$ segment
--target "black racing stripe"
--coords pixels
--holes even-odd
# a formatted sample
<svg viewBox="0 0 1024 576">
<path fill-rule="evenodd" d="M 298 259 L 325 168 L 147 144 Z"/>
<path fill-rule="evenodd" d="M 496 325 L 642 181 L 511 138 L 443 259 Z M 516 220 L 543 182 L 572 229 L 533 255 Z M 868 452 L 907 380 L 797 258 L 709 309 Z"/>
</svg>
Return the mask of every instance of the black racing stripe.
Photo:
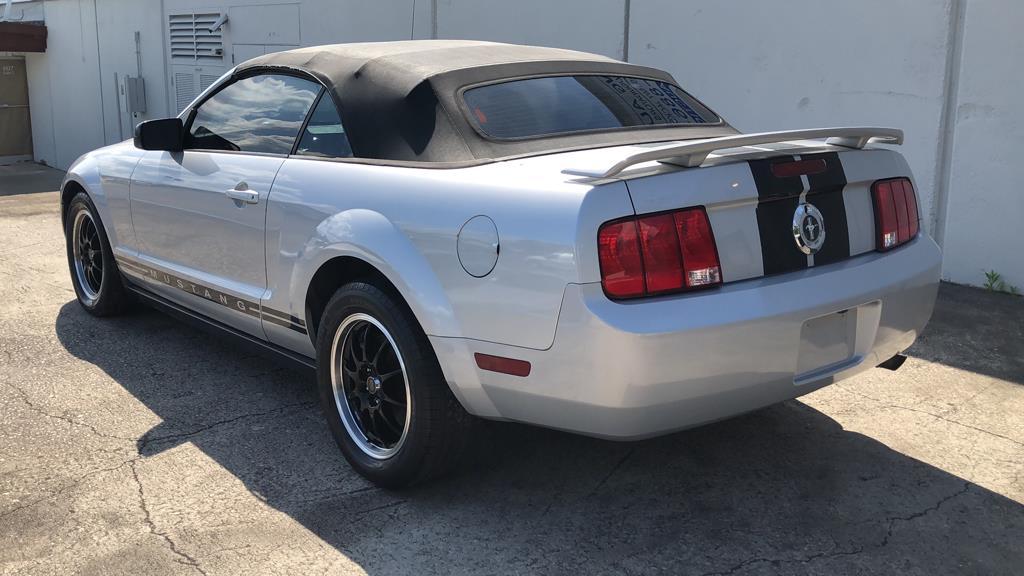
<svg viewBox="0 0 1024 576">
<path fill-rule="evenodd" d="M 264 314 L 275 315 L 279 320 L 284 320 L 301 327 L 305 327 L 305 322 L 301 319 L 284 312 L 280 311 L 264 306 L 262 310 Z"/>
<path fill-rule="evenodd" d="M 116 257 L 117 264 L 119 267 L 127 269 L 136 273 L 145 275 L 149 273 L 147 269 L 141 266 L 135 264 L 127 260 L 122 257 Z"/>
<path fill-rule="evenodd" d="M 803 187 L 801 177 L 779 178 L 771 174 L 771 164 L 792 161 L 792 156 L 783 155 L 770 158 L 748 161 L 759 197 L 756 213 L 761 244 L 763 268 L 766 275 L 799 270 L 807 267 L 807 257 L 796 246 L 792 231 L 792 222 Z"/>
<path fill-rule="evenodd" d="M 264 314 L 263 319 L 268 322 L 288 328 L 302 334 L 307 334 L 307 330 L 303 327 L 286 320 L 277 317 L 270 314 Z"/>
<path fill-rule="evenodd" d="M 116 259 L 119 266 L 185 292 L 198 296 L 239 312 L 283 326 L 302 334 L 307 334 L 304 321 L 284 313 L 270 309 L 264 309 L 262 314 L 258 303 L 240 298 L 188 280 L 152 267 L 144 263 L 135 261 L 123 256 L 117 256 Z"/>
<path fill-rule="evenodd" d="M 756 212 L 761 243 L 764 275 L 795 271 L 807 268 L 807 256 L 800 251 L 793 237 L 792 222 L 803 187 L 801 177 L 778 178 L 771 173 L 771 166 L 776 163 L 794 161 L 794 156 L 782 155 L 769 158 L 748 161 L 760 200 Z M 837 152 L 800 155 L 801 160 L 824 159 L 827 167 L 823 172 L 808 176 L 809 190 L 805 200 L 817 207 L 822 214 L 826 235 L 825 243 L 814 256 L 814 265 L 828 264 L 848 258 L 850 254 L 849 233 L 843 194 L 847 179 Z"/>
<path fill-rule="evenodd" d="M 843 191 L 848 182 L 838 153 L 829 153 L 804 156 L 801 158 L 820 158 L 826 161 L 827 168 L 825 172 L 809 176 L 810 190 L 806 197 L 806 201 L 816 206 L 823 216 L 826 239 L 820 250 L 814 256 L 814 266 L 837 262 L 849 258 L 850 254 L 849 233 Z"/>
</svg>

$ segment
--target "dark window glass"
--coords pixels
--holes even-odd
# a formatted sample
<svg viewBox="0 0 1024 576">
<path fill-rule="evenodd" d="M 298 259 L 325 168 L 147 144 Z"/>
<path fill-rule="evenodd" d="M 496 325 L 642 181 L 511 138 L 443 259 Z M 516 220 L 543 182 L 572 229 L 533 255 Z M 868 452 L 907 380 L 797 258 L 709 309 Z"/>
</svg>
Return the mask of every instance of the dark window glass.
<svg viewBox="0 0 1024 576">
<path fill-rule="evenodd" d="M 267 74 L 244 78 L 224 88 L 200 105 L 191 124 L 188 148 L 286 154 L 290 153 L 303 121 L 319 92 L 320 84 L 292 76 Z"/>
<path fill-rule="evenodd" d="M 662 81 L 631 77 L 595 75 L 581 75 L 524 79 L 477 87 L 465 91 L 464 100 L 469 109 L 471 120 L 485 135 L 499 139 L 526 138 L 585 131 L 631 127 L 685 125 L 716 123 L 720 120 L 708 109 L 676 86 Z"/>
<path fill-rule="evenodd" d="M 300 139 L 296 154 L 324 157 L 352 157 L 352 151 L 343 127 L 338 111 L 330 97 L 325 94 L 320 100 L 310 116 L 308 123 Z"/>
</svg>

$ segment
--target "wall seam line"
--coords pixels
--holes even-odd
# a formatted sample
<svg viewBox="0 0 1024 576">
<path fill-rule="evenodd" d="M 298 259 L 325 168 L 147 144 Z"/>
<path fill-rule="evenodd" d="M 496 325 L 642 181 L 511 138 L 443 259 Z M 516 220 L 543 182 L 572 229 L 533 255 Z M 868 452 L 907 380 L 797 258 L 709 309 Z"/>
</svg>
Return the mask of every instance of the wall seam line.
<svg viewBox="0 0 1024 576">
<path fill-rule="evenodd" d="M 415 31 L 416 9 L 416 0 L 412 0 L 412 8 L 411 21 L 410 34 L 409 39 L 411 40 L 415 39 Z"/>
<path fill-rule="evenodd" d="M 624 14 L 623 37 L 622 60 L 629 63 L 629 46 L 630 38 L 631 16 L 631 0 L 624 0 Z"/>
<path fill-rule="evenodd" d="M 438 39 L 438 9 L 437 0 L 432 0 L 431 5 L 431 16 L 432 20 L 431 39 Z"/>
<path fill-rule="evenodd" d="M 99 87 L 100 105 L 101 117 L 103 136 L 103 145 L 105 146 L 109 144 L 107 132 L 106 115 L 106 102 L 103 93 L 103 84 L 102 75 L 103 71 L 102 64 L 102 59 L 100 43 L 100 37 L 98 25 L 98 9 L 97 0 L 93 0 L 94 19 L 94 26 L 96 41 L 97 65 L 97 75 Z M 118 113 L 120 116 L 120 104 L 118 99 Z M 117 91 L 115 91 L 115 96 L 118 96 Z M 79 9 L 81 16 L 81 6 Z"/>
<path fill-rule="evenodd" d="M 945 72 L 945 87 L 938 146 L 938 159 L 935 172 L 935 186 L 931 213 L 933 237 L 940 246 L 944 246 L 944 239 L 950 186 L 953 173 L 952 160 L 955 139 L 959 98 L 959 88 L 962 63 L 966 13 L 966 4 L 964 0 L 951 0 L 950 9 L 950 20 L 947 44 L 947 54 Z"/>
</svg>

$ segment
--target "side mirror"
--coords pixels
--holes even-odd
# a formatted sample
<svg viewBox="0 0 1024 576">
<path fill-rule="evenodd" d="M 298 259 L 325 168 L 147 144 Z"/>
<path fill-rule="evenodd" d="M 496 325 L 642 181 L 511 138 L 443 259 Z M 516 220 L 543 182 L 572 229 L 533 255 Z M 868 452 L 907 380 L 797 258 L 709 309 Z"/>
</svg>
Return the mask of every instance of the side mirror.
<svg viewBox="0 0 1024 576">
<path fill-rule="evenodd" d="M 134 143 L 135 147 L 145 150 L 178 151 L 183 150 L 184 136 L 183 121 L 179 118 L 170 118 L 146 121 L 136 125 L 134 136 Z"/>
</svg>

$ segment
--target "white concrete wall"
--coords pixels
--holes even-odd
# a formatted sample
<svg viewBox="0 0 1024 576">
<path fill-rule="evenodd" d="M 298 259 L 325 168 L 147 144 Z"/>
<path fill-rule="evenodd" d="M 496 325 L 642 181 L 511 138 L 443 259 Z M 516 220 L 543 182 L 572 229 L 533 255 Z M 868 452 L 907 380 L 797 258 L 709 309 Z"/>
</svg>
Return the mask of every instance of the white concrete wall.
<svg viewBox="0 0 1024 576">
<path fill-rule="evenodd" d="M 34 151 L 36 159 L 61 168 L 66 168 L 80 155 L 89 150 L 106 144 L 103 119 L 96 31 L 93 4 L 74 0 L 48 0 L 43 7 L 48 33 L 46 54 L 26 54 L 30 77 L 30 109 L 32 118 Z"/>
<path fill-rule="evenodd" d="M 163 28 L 159 19 L 152 12 L 159 4 L 154 0 L 102 0 L 97 2 L 99 41 L 98 50 L 101 56 L 101 66 L 99 79 L 104 107 L 102 116 L 105 123 L 105 142 L 112 143 L 132 137 L 135 124 L 144 120 L 165 117 L 168 113 L 167 93 L 165 89 L 165 53 L 163 47 Z M 129 114 L 125 96 L 122 89 L 125 76 L 140 76 L 147 81 L 147 112 L 133 118 Z M 140 34 L 141 75 L 139 69 L 134 36 L 137 30 Z"/>
<path fill-rule="evenodd" d="M 743 2 L 743 18 L 737 18 L 737 2 L 677 2 L 663 0 L 632 2 L 630 61 L 669 70 L 685 87 L 743 132 L 849 125 L 892 126 L 906 130 L 906 142 L 901 151 L 914 169 L 927 230 L 934 226 L 933 192 L 942 113 L 948 14 L 943 0 L 921 0 L 903 3 L 881 0 L 836 3 L 817 0 L 790 0 L 786 2 Z"/>
<path fill-rule="evenodd" d="M 623 58 L 625 0 L 517 0 L 511 1 L 489 0 L 437 0 L 437 36 L 441 38 L 455 38 L 498 41 L 575 49 L 602 54 L 615 58 Z"/>
<path fill-rule="evenodd" d="M 1024 108 L 1020 99 L 1024 91 L 1024 34 L 1020 31 L 1024 17 L 1024 3 L 992 0 L 968 1 L 964 22 L 963 51 L 955 116 L 954 139 L 944 231 L 944 276 L 956 282 L 978 284 L 984 282 L 984 271 L 995 270 L 1008 282 L 1024 291 L 1024 163 L 1020 157 L 1024 139 Z"/>
<path fill-rule="evenodd" d="M 34 159 L 64 169 L 84 152 L 131 137 L 135 122 L 166 115 L 167 109 L 164 69 L 163 35 L 158 14 L 152 11 L 160 5 L 156 0 L 103 0 L 97 3 L 74 0 L 47 0 L 21 5 L 45 21 L 48 29 L 47 52 L 25 54 L 29 75 L 30 110 L 33 128 Z M 137 75 L 134 34 L 137 29 L 142 35 L 142 76 L 151 82 L 147 96 L 150 113 L 133 119 L 128 117 L 119 86 L 115 85 L 115 73 L 122 83 L 125 75 Z"/>
<path fill-rule="evenodd" d="M 193 11 L 200 12 L 231 12 L 240 8 L 273 5 L 297 4 L 299 13 L 298 30 L 285 32 L 298 40 L 297 44 L 304 46 L 333 43 L 410 39 L 413 33 L 413 0 L 305 0 L 299 1 L 277 0 L 163 0 L 164 13 Z M 430 36 L 431 0 L 419 0 L 416 7 L 420 20 L 417 27 L 426 38 Z M 226 44 L 240 40 L 232 32 L 232 23 L 230 19 L 223 30 Z M 241 39 L 248 43 L 252 39 Z"/>
</svg>

